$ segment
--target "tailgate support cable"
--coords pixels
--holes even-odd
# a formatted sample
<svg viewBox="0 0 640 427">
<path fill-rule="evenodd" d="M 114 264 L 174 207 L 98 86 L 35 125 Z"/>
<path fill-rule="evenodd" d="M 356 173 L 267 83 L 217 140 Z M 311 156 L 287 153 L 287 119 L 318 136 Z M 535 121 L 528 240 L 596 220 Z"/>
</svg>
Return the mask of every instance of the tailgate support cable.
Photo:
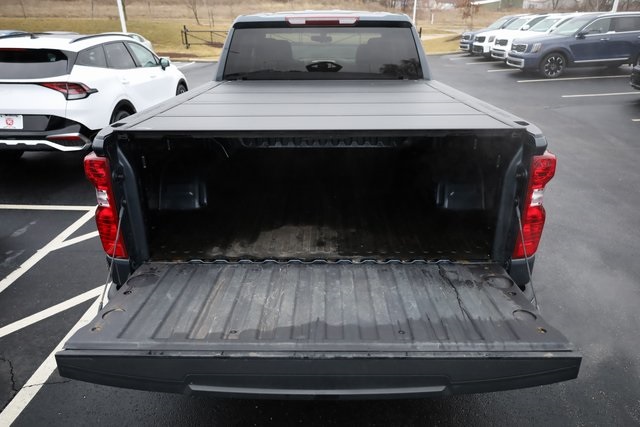
<svg viewBox="0 0 640 427">
<path fill-rule="evenodd" d="M 118 222 L 117 226 L 115 239 L 113 247 L 113 252 L 111 256 L 111 262 L 110 262 L 107 276 L 100 298 L 100 303 L 98 309 L 98 311 L 102 310 L 104 304 L 104 300 L 109 284 L 109 277 L 111 279 L 114 268 L 114 262 L 117 245 L 120 235 L 122 219 L 123 219 L 124 209 L 126 203 L 124 200 L 122 201 L 118 217 Z"/>
<path fill-rule="evenodd" d="M 538 303 L 533 284 L 531 269 L 528 260 L 528 256 L 526 252 L 526 247 L 524 244 L 525 239 L 524 238 L 524 234 L 522 222 L 521 213 L 519 207 L 519 203 L 516 199 L 515 208 L 516 214 L 518 221 L 520 236 L 522 242 L 522 246 L 529 280 L 529 285 L 531 289 L 533 300 L 535 304 L 536 309 L 539 310 Z"/>
</svg>

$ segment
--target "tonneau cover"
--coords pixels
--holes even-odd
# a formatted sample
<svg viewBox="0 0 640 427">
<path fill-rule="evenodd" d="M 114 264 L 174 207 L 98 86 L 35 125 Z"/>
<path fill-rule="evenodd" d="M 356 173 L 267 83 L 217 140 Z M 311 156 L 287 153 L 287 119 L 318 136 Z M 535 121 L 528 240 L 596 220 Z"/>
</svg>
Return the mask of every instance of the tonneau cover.
<svg viewBox="0 0 640 427">
<path fill-rule="evenodd" d="M 528 124 L 507 113 L 437 82 L 424 80 L 310 81 L 238 81 L 213 82 L 202 89 L 190 92 L 126 120 L 118 131 L 156 131 L 165 132 L 234 131 L 342 131 L 481 130 L 524 129 Z"/>
</svg>

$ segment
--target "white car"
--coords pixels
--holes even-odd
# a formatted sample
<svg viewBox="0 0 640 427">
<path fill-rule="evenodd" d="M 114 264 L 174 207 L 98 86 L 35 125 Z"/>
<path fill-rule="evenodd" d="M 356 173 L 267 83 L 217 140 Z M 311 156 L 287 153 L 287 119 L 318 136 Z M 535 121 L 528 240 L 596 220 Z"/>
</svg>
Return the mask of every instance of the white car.
<svg viewBox="0 0 640 427">
<path fill-rule="evenodd" d="M 101 34 L 87 36 L 68 34 L 26 34 L 0 37 L 0 158 L 17 158 L 26 150 L 30 151 L 43 150 L 76 151 L 88 149 L 92 139 L 99 130 L 112 123 L 186 91 L 188 87 L 185 76 L 165 58 L 161 59 L 140 43 L 125 35 Z"/>
<path fill-rule="evenodd" d="M 481 32 L 476 35 L 474 41 L 473 41 L 472 54 L 477 55 L 481 55 L 487 58 L 491 58 L 491 49 L 493 46 L 496 38 L 512 33 L 519 33 L 523 31 L 527 31 L 529 28 L 545 18 L 548 14 L 538 14 L 536 15 L 525 15 L 514 20 L 502 29 Z"/>
<path fill-rule="evenodd" d="M 504 34 L 496 37 L 493 48 L 491 46 L 491 57 L 495 59 L 506 61 L 508 54 L 511 49 L 514 38 L 523 39 L 539 36 L 552 33 L 557 28 L 574 18 L 582 14 L 576 13 L 572 14 L 553 14 L 549 15 L 544 19 L 529 28 L 526 32 L 516 31 Z"/>
</svg>

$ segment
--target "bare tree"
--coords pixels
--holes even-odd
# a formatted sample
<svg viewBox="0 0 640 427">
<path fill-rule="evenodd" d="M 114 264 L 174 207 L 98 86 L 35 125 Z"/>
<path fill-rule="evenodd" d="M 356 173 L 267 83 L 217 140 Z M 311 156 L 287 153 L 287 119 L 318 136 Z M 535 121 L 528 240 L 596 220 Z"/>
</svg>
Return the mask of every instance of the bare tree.
<svg viewBox="0 0 640 427">
<path fill-rule="evenodd" d="M 20 3 L 23 14 L 23 18 L 27 19 L 27 16 L 23 0 L 20 0 Z"/>
<path fill-rule="evenodd" d="M 207 12 L 208 23 L 211 28 L 215 27 L 214 26 L 214 18 L 213 11 L 211 7 L 211 0 L 204 0 Z"/>
<path fill-rule="evenodd" d="M 199 20 L 197 6 L 198 0 L 183 0 L 184 4 L 191 10 L 198 25 L 202 25 L 201 24 Z"/>
<path fill-rule="evenodd" d="M 470 23 L 469 28 L 473 30 L 473 19 L 479 8 L 477 5 L 474 5 L 472 0 L 463 0 L 457 5 L 462 11 L 462 19 L 464 20 L 469 19 Z"/>
</svg>

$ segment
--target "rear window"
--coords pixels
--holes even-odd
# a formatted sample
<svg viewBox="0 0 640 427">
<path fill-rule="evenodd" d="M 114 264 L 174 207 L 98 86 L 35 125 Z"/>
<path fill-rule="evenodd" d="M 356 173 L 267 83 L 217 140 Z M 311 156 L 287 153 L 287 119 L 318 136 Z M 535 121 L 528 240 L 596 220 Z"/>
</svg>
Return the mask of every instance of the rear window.
<svg viewBox="0 0 640 427">
<path fill-rule="evenodd" d="M 305 26 L 300 27 L 266 28 L 239 28 L 234 31 L 224 72 L 224 79 L 250 79 L 263 80 L 286 79 L 420 79 L 422 75 L 418 53 L 411 28 L 407 27 L 351 27 Z"/>
<path fill-rule="evenodd" d="M 0 79 L 29 79 L 55 77 L 67 74 L 67 57 L 62 51 L 46 49 L 26 49 L 0 48 Z"/>
</svg>

